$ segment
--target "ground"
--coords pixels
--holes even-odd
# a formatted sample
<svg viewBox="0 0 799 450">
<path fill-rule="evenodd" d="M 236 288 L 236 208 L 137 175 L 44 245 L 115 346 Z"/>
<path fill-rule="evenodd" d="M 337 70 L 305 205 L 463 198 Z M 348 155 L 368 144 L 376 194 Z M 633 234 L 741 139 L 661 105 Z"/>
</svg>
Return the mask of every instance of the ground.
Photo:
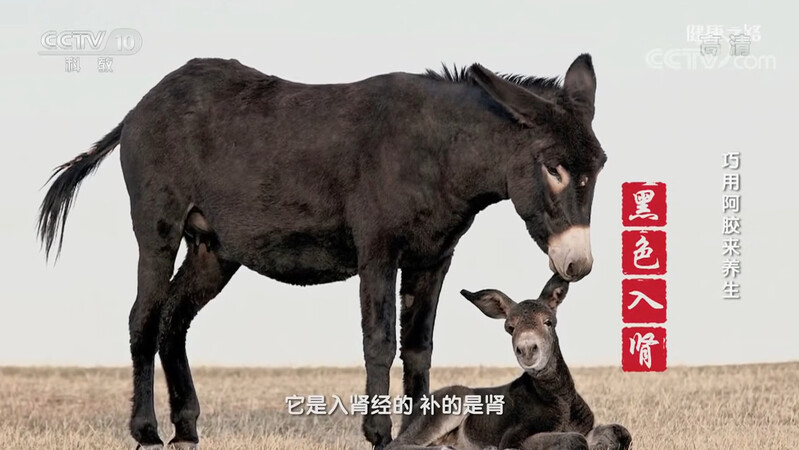
<svg viewBox="0 0 799 450">
<path fill-rule="evenodd" d="M 799 362 L 778 364 L 689 368 L 673 367 L 662 373 L 625 373 L 617 368 L 573 369 L 576 386 L 594 411 L 598 422 L 623 423 L 634 436 L 634 449 L 799 449 Z M 296 417 L 287 414 L 286 395 L 338 394 L 349 408 L 351 395 L 363 393 L 364 375 L 362 368 L 252 369 L 196 368 L 195 382 L 202 404 L 200 428 L 203 449 L 297 449 L 320 450 L 369 448 L 360 432 L 360 416 L 345 415 Z M 94 449 L 133 448 L 133 443 L 126 433 L 131 386 L 129 369 L 30 368 L 0 368 L 0 449 Z M 455 383 L 482 386 L 502 384 L 517 376 L 520 369 L 473 368 L 435 368 L 431 375 L 433 388 Z M 156 389 L 156 405 L 163 438 L 171 434 L 163 375 L 159 370 Z M 394 369 L 391 395 L 400 395 L 400 372 Z"/>
</svg>

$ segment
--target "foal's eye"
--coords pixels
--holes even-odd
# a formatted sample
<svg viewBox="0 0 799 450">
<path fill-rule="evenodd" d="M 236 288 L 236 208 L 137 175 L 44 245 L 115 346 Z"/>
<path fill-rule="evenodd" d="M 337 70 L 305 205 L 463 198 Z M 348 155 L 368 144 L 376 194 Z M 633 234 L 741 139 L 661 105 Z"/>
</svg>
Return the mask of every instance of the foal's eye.
<svg viewBox="0 0 799 450">
<path fill-rule="evenodd" d="M 588 177 L 587 175 L 583 175 L 580 179 L 579 184 L 580 187 L 584 187 L 586 186 L 588 181 Z"/>
<path fill-rule="evenodd" d="M 553 323 L 550 319 L 546 319 L 548 320 L 545 320 L 544 324 L 549 327 L 552 327 Z"/>
</svg>

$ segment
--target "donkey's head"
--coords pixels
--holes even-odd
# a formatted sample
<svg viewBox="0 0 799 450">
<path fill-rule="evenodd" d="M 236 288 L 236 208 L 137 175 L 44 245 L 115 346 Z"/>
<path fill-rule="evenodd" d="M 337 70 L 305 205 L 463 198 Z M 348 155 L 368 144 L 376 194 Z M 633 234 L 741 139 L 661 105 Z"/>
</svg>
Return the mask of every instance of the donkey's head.
<svg viewBox="0 0 799 450">
<path fill-rule="evenodd" d="M 525 371 L 534 376 L 553 366 L 559 353 L 559 346 L 556 330 L 556 309 L 563 300 L 568 290 L 568 282 L 564 281 L 558 274 L 554 274 L 543 289 L 538 299 L 524 301 L 517 303 L 499 290 L 487 289 L 473 293 L 462 289 L 461 294 L 479 308 L 483 313 L 492 318 L 505 319 L 505 329 L 512 337 L 512 344 L 518 363 Z"/>
<path fill-rule="evenodd" d="M 514 80 L 499 76 L 477 64 L 470 68 L 473 79 L 520 125 L 507 169 L 507 190 L 517 212 L 525 220 L 529 234 L 549 257 L 551 269 L 567 281 L 577 281 L 589 273 L 593 264 L 589 228 L 594 190 L 597 177 L 607 158 L 592 129 L 596 80 L 591 58 L 588 54 L 582 54 L 571 64 L 560 87 L 533 79 Z"/>
</svg>

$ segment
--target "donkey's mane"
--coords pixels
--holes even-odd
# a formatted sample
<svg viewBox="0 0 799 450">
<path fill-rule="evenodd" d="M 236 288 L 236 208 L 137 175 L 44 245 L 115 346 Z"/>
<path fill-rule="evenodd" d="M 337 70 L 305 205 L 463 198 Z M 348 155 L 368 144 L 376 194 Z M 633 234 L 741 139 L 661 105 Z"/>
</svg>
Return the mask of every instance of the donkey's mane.
<svg viewBox="0 0 799 450">
<path fill-rule="evenodd" d="M 544 91 L 559 91 L 562 87 L 562 82 L 560 77 L 546 77 L 528 76 L 517 74 L 504 74 L 496 73 L 499 77 L 523 87 L 530 89 L 534 89 Z M 461 83 L 474 82 L 468 67 L 457 67 L 454 63 L 451 69 L 442 63 L 442 68 L 440 72 L 437 72 L 432 69 L 427 69 L 424 75 L 429 78 L 440 81 L 447 81 L 455 83 Z"/>
</svg>

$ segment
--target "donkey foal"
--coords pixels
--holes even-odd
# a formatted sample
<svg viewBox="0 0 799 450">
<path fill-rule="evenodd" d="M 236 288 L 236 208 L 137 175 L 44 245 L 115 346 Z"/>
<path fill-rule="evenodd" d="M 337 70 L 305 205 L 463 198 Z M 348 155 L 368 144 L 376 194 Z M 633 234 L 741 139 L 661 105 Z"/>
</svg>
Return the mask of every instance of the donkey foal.
<svg viewBox="0 0 799 450">
<path fill-rule="evenodd" d="M 459 397 L 462 405 L 465 395 L 479 395 L 482 400 L 491 395 L 504 395 L 503 414 L 442 414 L 440 404 L 433 402 L 433 409 L 421 414 L 418 403 L 410 423 L 389 446 L 386 450 L 411 450 L 437 446 L 441 449 L 456 448 L 460 450 L 495 448 L 503 449 L 514 448 L 525 450 L 553 449 L 558 450 L 625 450 L 630 448 L 632 439 L 628 431 L 621 425 L 602 425 L 594 428 L 594 417 L 589 407 L 575 389 L 573 380 L 562 356 L 556 332 L 556 310 L 568 291 L 568 283 L 555 273 L 544 287 L 538 299 L 517 303 L 498 290 L 484 290 L 474 293 L 464 290 L 460 293 L 491 318 L 505 319 L 505 329 L 512 337 L 512 344 L 518 363 L 525 370 L 521 376 L 509 384 L 490 388 L 446 387 L 432 393 L 432 398 Z"/>
</svg>

